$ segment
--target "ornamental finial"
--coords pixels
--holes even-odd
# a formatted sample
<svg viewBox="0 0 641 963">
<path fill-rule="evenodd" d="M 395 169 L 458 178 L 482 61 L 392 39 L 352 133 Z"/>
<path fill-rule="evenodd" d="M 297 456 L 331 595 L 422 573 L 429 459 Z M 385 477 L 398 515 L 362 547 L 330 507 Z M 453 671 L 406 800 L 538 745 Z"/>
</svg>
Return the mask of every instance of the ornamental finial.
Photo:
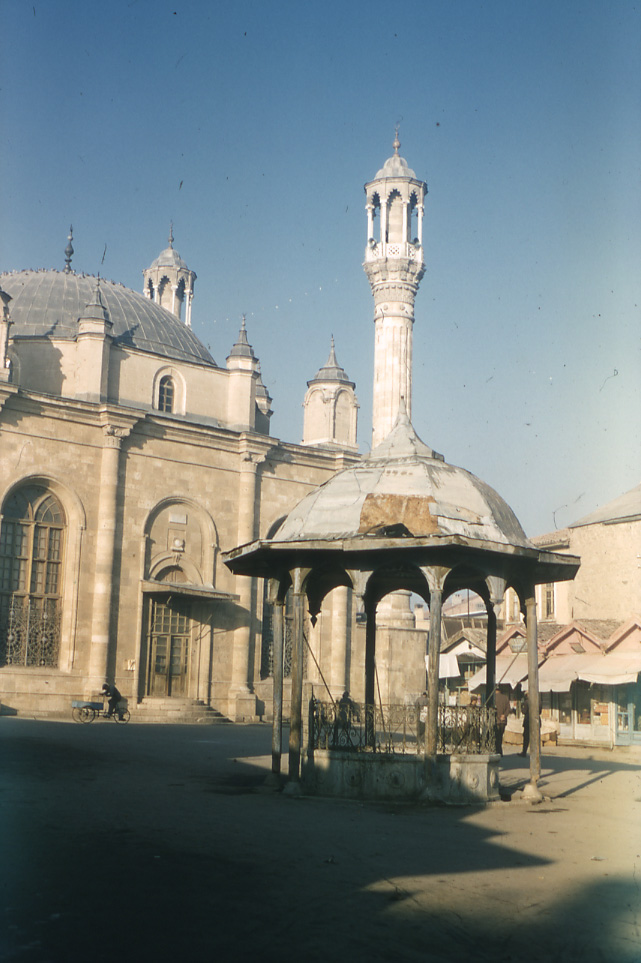
<svg viewBox="0 0 641 963">
<path fill-rule="evenodd" d="M 65 249 L 65 264 L 64 273 L 72 273 L 71 262 L 72 257 L 74 253 L 74 249 L 72 245 L 73 233 L 73 228 L 70 224 L 70 229 L 68 237 L 68 243 Z"/>
<path fill-rule="evenodd" d="M 398 155 L 399 151 L 401 145 L 398 136 L 399 128 L 400 124 L 396 124 L 395 129 L 395 138 L 393 143 L 393 147 L 396 155 Z"/>
<path fill-rule="evenodd" d="M 173 249 L 173 243 L 174 239 L 173 234 L 173 221 L 170 221 L 170 229 L 168 241 L 169 241 L 169 247 Z"/>
</svg>

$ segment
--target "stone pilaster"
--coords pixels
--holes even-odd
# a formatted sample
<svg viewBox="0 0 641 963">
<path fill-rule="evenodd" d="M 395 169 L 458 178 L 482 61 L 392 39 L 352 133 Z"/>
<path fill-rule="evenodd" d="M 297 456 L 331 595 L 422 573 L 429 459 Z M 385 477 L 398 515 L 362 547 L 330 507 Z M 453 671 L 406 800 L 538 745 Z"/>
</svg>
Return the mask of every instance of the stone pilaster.
<svg viewBox="0 0 641 963">
<path fill-rule="evenodd" d="M 107 424 L 103 426 L 103 443 L 100 476 L 100 489 L 98 507 L 98 519 L 96 543 L 90 657 L 87 683 L 88 695 L 100 688 L 107 679 L 113 627 L 112 612 L 113 574 L 117 520 L 117 507 L 120 451 L 123 440 L 127 437 L 131 429 Z"/>
</svg>

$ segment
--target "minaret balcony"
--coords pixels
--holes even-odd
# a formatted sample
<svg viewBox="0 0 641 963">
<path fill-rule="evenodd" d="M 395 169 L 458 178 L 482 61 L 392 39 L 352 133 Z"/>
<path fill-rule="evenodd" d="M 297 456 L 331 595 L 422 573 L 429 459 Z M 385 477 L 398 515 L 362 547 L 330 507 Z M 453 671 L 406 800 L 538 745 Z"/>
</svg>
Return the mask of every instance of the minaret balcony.
<svg viewBox="0 0 641 963">
<path fill-rule="evenodd" d="M 409 242 L 375 243 L 369 243 L 366 249 L 365 258 L 366 262 L 378 260 L 386 258 L 391 259 L 405 259 L 421 263 L 423 262 L 423 250 L 421 245 L 417 245 Z"/>
</svg>

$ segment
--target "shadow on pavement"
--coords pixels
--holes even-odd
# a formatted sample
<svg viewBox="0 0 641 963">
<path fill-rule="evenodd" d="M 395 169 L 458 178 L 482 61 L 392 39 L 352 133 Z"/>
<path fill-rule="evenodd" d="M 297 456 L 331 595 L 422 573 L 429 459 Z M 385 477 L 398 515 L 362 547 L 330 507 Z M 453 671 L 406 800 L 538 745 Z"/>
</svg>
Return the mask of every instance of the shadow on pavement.
<svg viewBox="0 0 641 963">
<path fill-rule="evenodd" d="M 400 807 L 314 799 L 290 799 L 262 791 L 270 742 L 269 729 L 183 727 L 95 728 L 15 721 L 1 729 L 0 817 L 3 827 L 1 960 L 22 962 L 127 961 L 382 960 L 396 961 L 537 960 L 632 963 L 641 957 L 634 928 L 638 891 L 635 881 L 602 877 L 520 920 L 490 887 L 510 873 L 525 890 L 531 873 L 542 874 L 551 863 L 504 840 L 502 831 L 474 824 L 467 809 Z M 479 874 L 480 883 L 460 899 L 456 881 L 467 886 L 469 874 Z"/>
</svg>

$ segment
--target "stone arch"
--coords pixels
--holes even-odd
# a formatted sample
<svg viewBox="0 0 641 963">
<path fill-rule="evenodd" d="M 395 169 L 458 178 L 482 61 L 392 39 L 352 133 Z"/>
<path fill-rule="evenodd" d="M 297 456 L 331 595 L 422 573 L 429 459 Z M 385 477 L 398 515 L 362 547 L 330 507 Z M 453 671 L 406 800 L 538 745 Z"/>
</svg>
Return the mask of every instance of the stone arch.
<svg viewBox="0 0 641 963">
<path fill-rule="evenodd" d="M 155 373 L 152 385 L 152 407 L 157 411 L 162 410 L 161 405 L 162 398 L 161 398 L 163 383 L 166 379 L 170 379 L 173 386 L 173 404 L 171 409 L 171 413 L 183 415 L 186 414 L 186 385 L 185 380 L 182 374 L 175 366 L 170 365 L 166 365 L 159 368 Z"/>
<path fill-rule="evenodd" d="M 400 191 L 395 188 L 390 191 L 386 200 L 387 210 L 387 234 L 385 241 L 389 243 L 399 243 L 403 240 L 404 234 L 404 219 L 406 216 L 406 206 Z"/>
<path fill-rule="evenodd" d="M 216 565 L 219 549 L 219 538 L 213 518 L 201 504 L 195 500 L 179 495 L 166 497 L 157 503 L 147 516 L 143 528 L 145 547 L 144 578 L 154 578 L 171 562 L 182 570 L 192 584 L 215 584 Z"/>
<path fill-rule="evenodd" d="M 168 276 L 165 274 L 159 278 L 157 286 L 157 303 L 167 310 L 171 311 L 172 295 L 172 289 L 171 282 Z"/>
<path fill-rule="evenodd" d="M 325 392 L 321 386 L 314 386 L 308 390 L 304 405 L 304 443 L 310 443 L 326 441 L 330 435 L 330 426 L 329 421 L 330 409 L 326 402 Z"/>
<path fill-rule="evenodd" d="M 354 415 L 355 409 L 352 389 L 341 388 L 336 395 L 334 403 L 334 437 L 338 444 L 342 444 L 354 446 L 356 443 L 354 428 Z"/>
</svg>

